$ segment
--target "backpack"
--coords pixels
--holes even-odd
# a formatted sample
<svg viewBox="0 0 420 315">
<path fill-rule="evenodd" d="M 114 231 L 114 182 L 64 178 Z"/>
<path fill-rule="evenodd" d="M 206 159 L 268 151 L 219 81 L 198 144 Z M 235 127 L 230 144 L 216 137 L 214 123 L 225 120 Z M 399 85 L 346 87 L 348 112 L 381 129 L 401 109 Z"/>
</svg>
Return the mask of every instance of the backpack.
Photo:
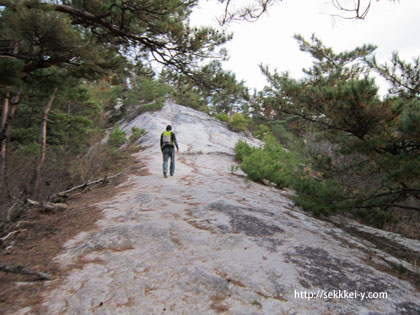
<svg viewBox="0 0 420 315">
<path fill-rule="evenodd" d="M 168 145 L 173 146 L 172 137 L 172 135 L 171 131 L 165 131 L 164 133 L 163 131 L 162 142 L 162 147 L 164 147 Z"/>
</svg>

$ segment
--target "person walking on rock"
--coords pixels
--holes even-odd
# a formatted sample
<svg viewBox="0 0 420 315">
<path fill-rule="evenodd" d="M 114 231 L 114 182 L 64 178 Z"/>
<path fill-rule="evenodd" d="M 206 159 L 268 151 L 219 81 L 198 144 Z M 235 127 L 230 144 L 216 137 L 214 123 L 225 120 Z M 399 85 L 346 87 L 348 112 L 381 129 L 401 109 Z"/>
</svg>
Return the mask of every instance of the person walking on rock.
<svg viewBox="0 0 420 315">
<path fill-rule="evenodd" d="M 172 130 L 172 126 L 168 125 L 165 130 L 161 135 L 160 141 L 160 145 L 163 156 L 163 177 L 167 179 L 168 169 L 168 162 L 169 158 L 171 159 L 170 166 L 170 176 L 173 176 L 175 171 L 175 146 L 179 153 L 179 149 L 175 134 Z"/>
</svg>

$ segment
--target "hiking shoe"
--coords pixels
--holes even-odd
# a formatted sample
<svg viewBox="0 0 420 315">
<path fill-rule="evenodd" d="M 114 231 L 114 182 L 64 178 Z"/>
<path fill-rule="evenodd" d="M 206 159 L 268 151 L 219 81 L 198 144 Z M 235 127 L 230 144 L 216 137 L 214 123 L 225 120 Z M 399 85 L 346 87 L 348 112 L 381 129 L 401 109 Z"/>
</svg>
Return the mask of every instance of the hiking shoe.
<svg viewBox="0 0 420 315">
<path fill-rule="evenodd" d="M 169 177 L 165 174 L 163 174 L 163 177 L 165 178 Z"/>
</svg>

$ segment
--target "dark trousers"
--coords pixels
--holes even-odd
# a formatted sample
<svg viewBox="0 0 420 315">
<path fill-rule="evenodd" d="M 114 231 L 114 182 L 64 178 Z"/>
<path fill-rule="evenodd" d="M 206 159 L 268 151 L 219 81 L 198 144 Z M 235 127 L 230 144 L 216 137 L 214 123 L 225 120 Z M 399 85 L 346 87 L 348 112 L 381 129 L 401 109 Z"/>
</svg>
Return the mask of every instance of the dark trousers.
<svg viewBox="0 0 420 315">
<path fill-rule="evenodd" d="M 175 171 L 175 148 L 170 146 L 165 146 L 162 151 L 163 155 L 163 174 L 166 175 L 168 174 L 168 163 L 169 157 L 171 161 L 170 164 L 170 175 L 173 176 Z"/>
</svg>

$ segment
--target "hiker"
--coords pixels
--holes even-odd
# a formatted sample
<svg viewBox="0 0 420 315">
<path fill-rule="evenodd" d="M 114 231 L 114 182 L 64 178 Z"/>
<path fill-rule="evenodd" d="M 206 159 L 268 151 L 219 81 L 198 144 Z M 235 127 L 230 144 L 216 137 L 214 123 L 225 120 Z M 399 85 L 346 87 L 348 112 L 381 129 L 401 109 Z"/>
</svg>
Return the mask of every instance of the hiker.
<svg viewBox="0 0 420 315">
<path fill-rule="evenodd" d="M 175 145 L 179 153 L 179 149 L 175 134 L 172 130 L 172 126 L 168 125 L 165 130 L 161 135 L 160 141 L 160 145 L 163 156 L 163 177 L 167 179 L 168 169 L 168 159 L 171 158 L 170 169 L 170 176 L 174 176 L 175 166 Z"/>
</svg>

